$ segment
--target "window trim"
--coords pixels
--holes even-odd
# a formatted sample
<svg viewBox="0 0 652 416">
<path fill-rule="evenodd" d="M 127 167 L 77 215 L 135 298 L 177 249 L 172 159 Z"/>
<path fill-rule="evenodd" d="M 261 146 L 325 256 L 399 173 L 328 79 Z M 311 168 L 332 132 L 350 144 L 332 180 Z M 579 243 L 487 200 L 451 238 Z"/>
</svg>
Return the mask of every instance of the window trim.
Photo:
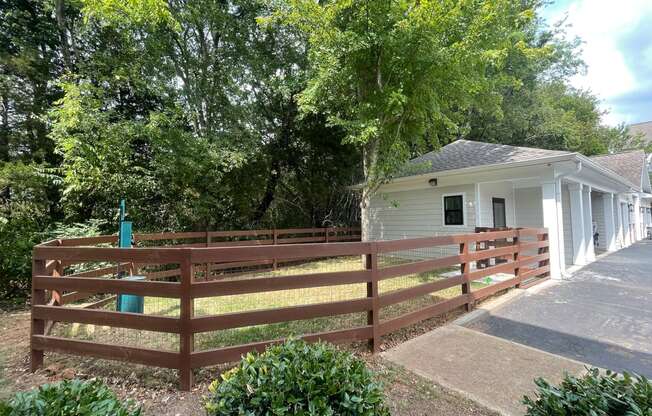
<svg viewBox="0 0 652 416">
<path fill-rule="evenodd" d="M 466 198 L 466 192 L 456 192 L 454 193 L 446 193 L 441 195 L 441 199 L 442 203 L 441 207 L 442 209 L 442 227 L 451 227 L 453 228 L 458 227 L 467 227 Z M 455 196 L 462 196 L 462 216 L 463 224 L 446 224 L 446 218 L 445 197 L 452 197 Z"/>
</svg>

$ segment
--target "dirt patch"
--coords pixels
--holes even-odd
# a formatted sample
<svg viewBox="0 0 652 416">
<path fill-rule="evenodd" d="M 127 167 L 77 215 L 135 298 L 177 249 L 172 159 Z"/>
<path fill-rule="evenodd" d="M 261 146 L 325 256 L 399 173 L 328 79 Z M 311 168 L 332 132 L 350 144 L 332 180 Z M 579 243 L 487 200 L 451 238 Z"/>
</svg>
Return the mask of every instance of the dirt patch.
<svg viewBox="0 0 652 416">
<path fill-rule="evenodd" d="M 223 366 L 198 370 L 196 387 L 190 392 L 177 391 L 177 376 L 175 371 L 102 360 L 80 358 L 51 353 L 46 354 L 44 369 L 34 373 L 29 372 L 29 312 L 0 312 L 0 325 L 2 336 L 0 340 L 0 398 L 5 398 L 16 392 L 32 389 L 44 383 L 53 382 L 66 378 L 100 378 L 122 398 L 132 399 L 143 405 L 145 415 L 169 416 L 204 415 L 202 398 L 207 392 L 208 383 L 229 367 Z M 377 356 L 371 356 L 363 343 L 342 346 L 367 361 L 384 384 L 388 403 L 394 416 L 422 416 L 434 414 L 448 416 L 494 415 L 496 414 L 471 401 L 431 383 Z M 449 315 L 431 319 L 409 328 L 405 328 L 383 339 L 383 350 L 436 327 L 462 312 L 456 312 Z"/>
</svg>

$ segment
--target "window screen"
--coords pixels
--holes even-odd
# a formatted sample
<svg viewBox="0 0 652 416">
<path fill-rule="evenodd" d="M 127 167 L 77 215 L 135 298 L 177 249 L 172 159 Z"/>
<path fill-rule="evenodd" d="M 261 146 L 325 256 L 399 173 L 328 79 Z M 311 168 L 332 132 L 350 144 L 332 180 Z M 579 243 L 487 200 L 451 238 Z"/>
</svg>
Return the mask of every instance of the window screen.
<svg viewBox="0 0 652 416">
<path fill-rule="evenodd" d="M 463 210 L 463 195 L 455 195 L 453 196 L 444 196 L 444 215 L 445 225 L 464 225 Z"/>
</svg>

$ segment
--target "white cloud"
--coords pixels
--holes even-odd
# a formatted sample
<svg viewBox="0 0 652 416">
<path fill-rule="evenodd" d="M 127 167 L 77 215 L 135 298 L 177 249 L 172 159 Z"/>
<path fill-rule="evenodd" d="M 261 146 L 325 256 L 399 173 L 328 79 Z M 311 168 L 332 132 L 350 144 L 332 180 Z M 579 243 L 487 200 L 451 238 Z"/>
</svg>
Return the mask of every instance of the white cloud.
<svg viewBox="0 0 652 416">
<path fill-rule="evenodd" d="M 619 48 L 619 39 L 636 27 L 645 16 L 652 13 L 652 0 L 576 0 L 564 7 L 556 7 L 549 17 L 549 21 L 556 21 L 568 14 L 568 22 L 571 26 L 568 30 L 568 34 L 573 37 L 578 35 L 584 42 L 582 49 L 582 56 L 588 67 L 586 75 L 578 76 L 571 81 L 574 86 L 589 89 L 605 101 L 604 108 L 611 110 L 612 114 L 605 118 L 605 122 L 612 124 L 629 121 L 627 114 L 618 113 L 617 108 L 610 108 L 608 100 L 636 90 L 640 83 L 648 80 L 637 80 L 632 70 L 627 65 L 625 57 Z"/>
</svg>

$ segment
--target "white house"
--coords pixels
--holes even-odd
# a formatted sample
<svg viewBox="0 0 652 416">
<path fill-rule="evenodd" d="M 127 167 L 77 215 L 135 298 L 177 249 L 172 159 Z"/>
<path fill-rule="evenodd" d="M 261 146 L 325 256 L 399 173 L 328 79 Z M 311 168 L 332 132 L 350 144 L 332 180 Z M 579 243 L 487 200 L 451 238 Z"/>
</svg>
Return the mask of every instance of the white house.
<svg viewBox="0 0 652 416">
<path fill-rule="evenodd" d="M 647 225 L 652 225 L 652 191 L 644 152 L 636 151 L 590 158 L 578 153 L 499 145 L 465 140 L 458 140 L 436 152 L 430 152 L 410 162 L 412 174 L 397 177 L 383 186 L 371 201 L 366 232 L 371 240 L 396 239 L 470 232 L 474 232 L 476 227 L 546 227 L 549 233 L 551 278 L 561 279 L 571 265 L 583 265 L 595 259 L 596 251 L 615 251 L 645 237 Z"/>
</svg>

